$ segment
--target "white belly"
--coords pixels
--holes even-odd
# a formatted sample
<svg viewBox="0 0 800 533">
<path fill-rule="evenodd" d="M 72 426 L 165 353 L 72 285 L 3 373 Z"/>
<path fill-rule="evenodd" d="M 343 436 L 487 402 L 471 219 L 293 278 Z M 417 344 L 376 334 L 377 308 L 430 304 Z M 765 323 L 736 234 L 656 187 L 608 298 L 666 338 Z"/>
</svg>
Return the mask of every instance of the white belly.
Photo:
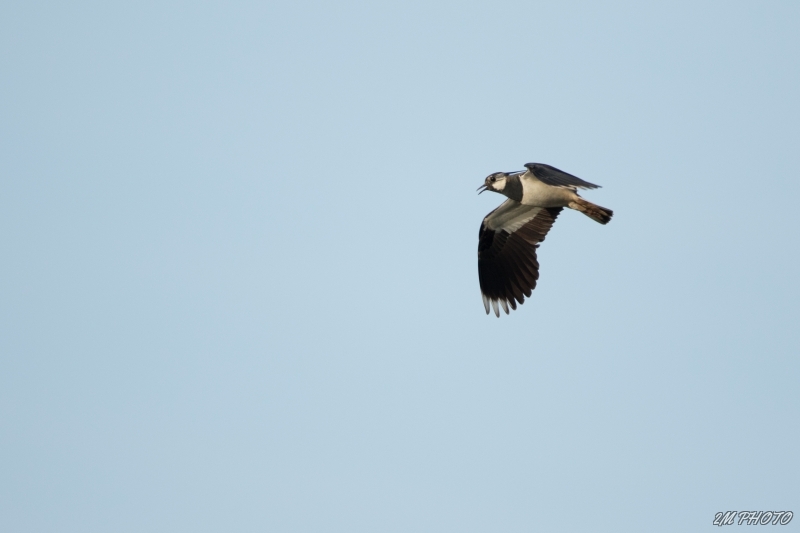
<svg viewBox="0 0 800 533">
<path fill-rule="evenodd" d="M 568 205 L 576 196 L 575 192 L 569 189 L 547 185 L 537 179 L 532 177 L 528 177 L 527 174 L 522 176 L 523 186 L 523 197 L 521 204 L 539 207 L 563 207 Z"/>
</svg>

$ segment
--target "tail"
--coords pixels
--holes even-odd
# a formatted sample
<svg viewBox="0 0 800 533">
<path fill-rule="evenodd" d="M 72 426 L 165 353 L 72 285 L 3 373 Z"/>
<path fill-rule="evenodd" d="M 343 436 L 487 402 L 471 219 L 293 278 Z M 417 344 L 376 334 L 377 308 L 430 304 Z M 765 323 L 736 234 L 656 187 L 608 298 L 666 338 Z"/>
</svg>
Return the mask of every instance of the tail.
<svg viewBox="0 0 800 533">
<path fill-rule="evenodd" d="M 613 215 L 613 211 L 609 209 L 599 206 L 579 197 L 577 197 L 568 204 L 568 207 L 581 212 L 601 224 L 607 224 L 611 219 Z"/>
</svg>

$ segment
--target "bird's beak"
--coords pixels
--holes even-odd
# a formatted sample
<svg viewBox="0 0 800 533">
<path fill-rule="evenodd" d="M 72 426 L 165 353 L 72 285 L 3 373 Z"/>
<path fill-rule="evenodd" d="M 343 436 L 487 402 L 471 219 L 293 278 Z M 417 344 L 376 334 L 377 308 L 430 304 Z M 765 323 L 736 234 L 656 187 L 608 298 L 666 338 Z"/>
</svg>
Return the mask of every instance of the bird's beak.
<svg viewBox="0 0 800 533">
<path fill-rule="evenodd" d="M 482 185 L 476 190 L 480 192 L 477 193 L 480 194 L 486 190 L 488 190 L 487 186 L 485 185 L 486 184 Z"/>
</svg>

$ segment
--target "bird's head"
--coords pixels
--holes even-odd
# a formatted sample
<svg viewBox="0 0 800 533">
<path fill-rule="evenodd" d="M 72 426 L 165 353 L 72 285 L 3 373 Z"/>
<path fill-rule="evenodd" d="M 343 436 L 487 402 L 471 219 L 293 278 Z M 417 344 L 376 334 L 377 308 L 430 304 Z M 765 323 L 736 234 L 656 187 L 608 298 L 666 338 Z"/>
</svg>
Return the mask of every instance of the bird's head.
<svg viewBox="0 0 800 533">
<path fill-rule="evenodd" d="M 502 192 L 506 185 L 508 174 L 503 172 L 496 172 L 486 177 L 484 184 L 478 188 L 479 194 L 487 190 L 500 193 Z"/>
</svg>

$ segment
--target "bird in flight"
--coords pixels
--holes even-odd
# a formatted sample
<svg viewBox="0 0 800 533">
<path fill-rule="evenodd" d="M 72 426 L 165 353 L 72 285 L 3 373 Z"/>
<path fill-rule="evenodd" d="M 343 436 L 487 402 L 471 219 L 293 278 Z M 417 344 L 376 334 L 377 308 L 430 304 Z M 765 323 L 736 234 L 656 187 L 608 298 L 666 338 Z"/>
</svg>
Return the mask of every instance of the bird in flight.
<svg viewBox="0 0 800 533">
<path fill-rule="evenodd" d="M 487 315 L 492 308 L 498 318 L 501 307 L 507 314 L 531 294 L 537 283 L 539 266 L 536 251 L 564 206 L 581 212 L 601 224 L 607 224 L 613 216 L 613 211 L 585 200 L 577 194 L 577 189 L 594 189 L 600 187 L 548 165 L 539 163 L 527 163 L 526 170 L 514 172 L 497 172 L 489 175 L 479 190 L 479 194 L 487 190 L 502 194 L 508 199 L 483 219 L 479 233 L 478 262 L 479 280 L 484 305 Z"/>
</svg>

